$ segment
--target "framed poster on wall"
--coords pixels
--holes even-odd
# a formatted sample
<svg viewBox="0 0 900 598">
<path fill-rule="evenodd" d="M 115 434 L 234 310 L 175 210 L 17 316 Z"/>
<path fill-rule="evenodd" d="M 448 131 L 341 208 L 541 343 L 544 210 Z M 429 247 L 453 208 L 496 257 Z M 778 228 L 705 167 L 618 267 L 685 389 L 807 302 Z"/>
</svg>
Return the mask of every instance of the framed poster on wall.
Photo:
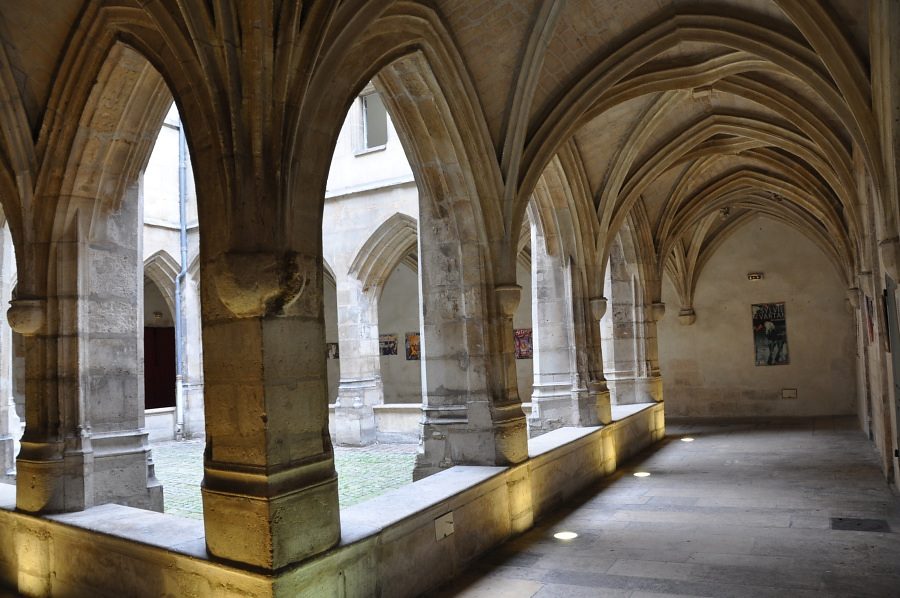
<svg viewBox="0 0 900 598">
<path fill-rule="evenodd" d="M 526 329 L 514 329 L 515 359 L 533 359 L 533 339 L 531 327 Z"/>
<path fill-rule="evenodd" d="M 420 360 L 420 333 L 416 332 L 406 332 L 406 360 Z"/>
<path fill-rule="evenodd" d="M 380 355 L 385 356 L 392 356 L 398 354 L 398 342 L 396 334 L 381 334 L 379 338 L 380 350 Z"/>
<path fill-rule="evenodd" d="M 775 303 L 752 304 L 751 309 L 755 356 L 755 362 L 757 366 L 787 365 L 790 363 L 786 329 L 785 302 Z"/>
</svg>

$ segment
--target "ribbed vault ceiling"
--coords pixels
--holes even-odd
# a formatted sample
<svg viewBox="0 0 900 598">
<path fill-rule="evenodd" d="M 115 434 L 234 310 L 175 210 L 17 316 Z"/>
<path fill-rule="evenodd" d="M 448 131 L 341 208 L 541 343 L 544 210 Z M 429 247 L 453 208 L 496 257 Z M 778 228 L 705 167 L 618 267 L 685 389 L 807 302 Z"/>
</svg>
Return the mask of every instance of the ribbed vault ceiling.
<svg viewBox="0 0 900 598">
<path fill-rule="evenodd" d="M 9 141 L 4 162 L 11 182 L 25 170 L 40 171 L 43 149 L 60 129 L 44 121 L 79 83 L 97 77 L 66 57 L 81 55 L 66 43 L 107 27 L 115 39 L 158 56 L 154 61 L 179 102 L 195 144 L 227 157 L 251 144 L 260 156 L 312 151 L 302 144 L 335 140 L 348 102 L 374 75 L 421 175 L 430 181 L 434 163 L 444 166 L 443 186 L 464 182 L 453 194 L 478 197 L 477 231 L 489 249 L 495 284 L 513 276 L 528 202 L 545 202 L 534 212 L 569 228 L 543 232 L 564 250 L 576 254 L 587 269 L 604 267 L 616 235 L 629 230 L 644 267 L 657 278 L 667 271 L 686 303 L 703 264 L 726 236 L 756 214 L 786 222 L 820 245 L 850 287 L 865 258 L 866 233 L 876 229 L 866 211 L 871 207 L 882 238 L 897 237 L 895 173 L 886 171 L 877 86 L 872 80 L 869 31 L 877 1 L 718 0 L 714 2 L 647 0 L 460 0 L 304 3 L 302 12 L 276 0 L 259 4 L 275 25 L 290 14 L 297 26 L 277 29 L 278 44 L 240 28 L 250 13 L 227 2 L 170 1 L 146 4 L 130 0 L 5 2 L 1 22 L 6 137 L 27 121 L 33 139 Z M 219 179 L 239 190 L 245 175 L 264 197 L 284 195 L 287 211 L 306 194 L 289 192 L 290 186 L 327 172 L 327 159 L 316 158 L 282 170 L 276 182 L 259 173 L 229 172 L 226 159 Z M 247 92 L 228 95 L 229 108 L 215 104 L 220 83 Z M 467 181 L 453 173 L 463 160 L 473 172 Z M 18 210 L 8 198 L 6 213 L 18 222 Z M 439 130 L 448 134 L 437 142 L 422 137 Z M 227 215 L 240 228 L 240 209 Z M 237 59 L 246 52 L 270 60 Z M 168 65 L 161 56 L 181 57 Z M 270 163 L 259 157 L 254 168 Z"/>
</svg>

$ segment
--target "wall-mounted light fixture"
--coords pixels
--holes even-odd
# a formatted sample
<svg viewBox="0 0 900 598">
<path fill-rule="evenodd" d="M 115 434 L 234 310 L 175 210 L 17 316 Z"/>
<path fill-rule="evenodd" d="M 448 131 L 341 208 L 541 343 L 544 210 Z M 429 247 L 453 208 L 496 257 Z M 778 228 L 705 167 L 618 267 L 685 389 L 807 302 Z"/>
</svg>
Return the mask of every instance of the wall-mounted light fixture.
<svg viewBox="0 0 900 598">
<path fill-rule="evenodd" d="M 762 272 L 749 272 L 747 275 L 748 280 L 753 281 L 758 281 L 763 279 L 764 277 L 764 273 Z"/>
</svg>

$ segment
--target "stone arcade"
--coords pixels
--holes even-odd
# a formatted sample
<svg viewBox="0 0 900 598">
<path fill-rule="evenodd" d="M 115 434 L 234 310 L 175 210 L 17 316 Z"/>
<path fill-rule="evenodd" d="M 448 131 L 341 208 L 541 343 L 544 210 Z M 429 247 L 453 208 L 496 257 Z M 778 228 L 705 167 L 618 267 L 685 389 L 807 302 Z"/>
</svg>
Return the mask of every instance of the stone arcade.
<svg viewBox="0 0 900 598">
<path fill-rule="evenodd" d="M 0 202 L 3 214 L 0 296 L 12 299 L 0 333 L 0 462 L 16 484 L 0 484 L 0 585 L 27 596 L 415 596 L 455 579 L 478 556 L 534 526 L 573 496 L 665 436 L 665 417 L 799 417 L 856 414 L 889 484 L 897 487 L 900 347 L 896 293 L 900 268 L 900 4 L 893 0 L 724 0 L 720 2 L 569 0 L 155 0 L 0 0 Z M 416 483 L 371 502 L 339 510 L 332 442 L 353 445 L 417 439 Z M 160 513 L 164 490 L 154 477 L 150 437 L 205 437 L 202 523 Z M 155 323 L 178 329 L 178 393 L 173 406 L 145 411 L 143 342 Z M 787 337 L 774 337 L 781 366 L 756 366 L 750 305 L 784 302 Z M 378 340 L 382 334 L 420 334 L 420 360 L 382 360 Z M 515 329 L 533 329 L 533 358 L 516 360 Z M 154 144 L 169 146 L 168 167 L 150 160 Z M 180 196 L 180 215 L 159 203 L 172 194 Z M 339 343 L 341 359 L 326 359 L 326 343 Z"/>
</svg>

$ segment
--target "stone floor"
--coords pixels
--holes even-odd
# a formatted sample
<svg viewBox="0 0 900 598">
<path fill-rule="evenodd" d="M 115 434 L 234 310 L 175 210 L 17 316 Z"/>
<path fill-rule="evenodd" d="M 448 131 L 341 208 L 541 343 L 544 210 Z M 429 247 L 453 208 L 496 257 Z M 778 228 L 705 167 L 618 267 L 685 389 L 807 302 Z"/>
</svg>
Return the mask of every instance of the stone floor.
<svg viewBox="0 0 900 598">
<path fill-rule="evenodd" d="M 380 444 L 359 448 L 335 447 L 335 463 L 338 474 L 340 506 L 345 507 L 369 499 L 411 482 L 417 446 L 413 444 Z M 165 442 L 152 444 L 152 453 L 157 477 L 164 486 L 165 513 L 202 519 L 200 484 L 203 474 L 203 440 L 190 440 L 181 442 Z"/>
<path fill-rule="evenodd" d="M 640 456 L 568 507 L 484 558 L 440 595 L 478 597 L 641 597 L 684 596 L 737 597 L 900 597 L 900 499 L 888 489 L 878 469 L 873 446 L 858 430 L 855 419 L 818 419 L 799 422 L 766 422 L 723 425 L 668 425 L 668 438 L 653 450 Z M 892 532 L 832 531 L 831 518 L 885 519 Z M 556 540 L 553 535 L 564 530 L 580 534 L 573 540 Z M 650 477 L 633 477 L 638 470 L 651 473 Z M 679 441 L 688 434 L 694 442 Z"/>
</svg>

